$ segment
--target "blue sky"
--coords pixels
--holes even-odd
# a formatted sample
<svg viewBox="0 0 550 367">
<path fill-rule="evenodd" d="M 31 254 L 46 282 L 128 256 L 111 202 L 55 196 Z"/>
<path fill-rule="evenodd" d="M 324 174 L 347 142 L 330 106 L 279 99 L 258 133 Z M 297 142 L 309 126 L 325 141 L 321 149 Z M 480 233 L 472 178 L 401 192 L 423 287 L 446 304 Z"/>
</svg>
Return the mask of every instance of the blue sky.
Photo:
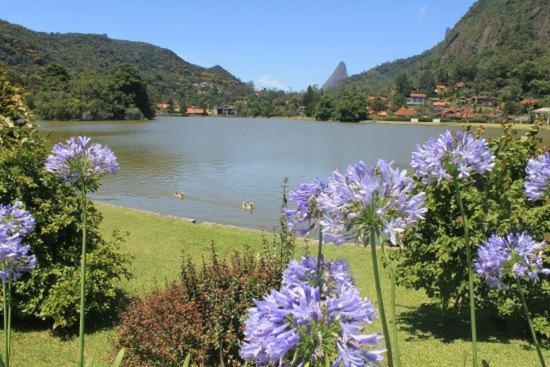
<svg viewBox="0 0 550 367">
<path fill-rule="evenodd" d="M 171 49 L 187 61 L 203 66 L 221 65 L 243 81 L 253 81 L 257 86 L 301 90 L 311 84 L 322 84 L 340 61 L 344 61 L 350 74 L 358 73 L 384 62 L 413 55 L 430 48 L 443 39 L 446 28 L 453 26 L 475 1 L 473 0 L 333 0 L 244 0 L 240 1 L 186 0 L 86 0 L 27 0 L 5 1 L 1 5 L 0 18 L 38 31 L 57 32 L 106 33 L 112 38 L 142 41 Z"/>
</svg>

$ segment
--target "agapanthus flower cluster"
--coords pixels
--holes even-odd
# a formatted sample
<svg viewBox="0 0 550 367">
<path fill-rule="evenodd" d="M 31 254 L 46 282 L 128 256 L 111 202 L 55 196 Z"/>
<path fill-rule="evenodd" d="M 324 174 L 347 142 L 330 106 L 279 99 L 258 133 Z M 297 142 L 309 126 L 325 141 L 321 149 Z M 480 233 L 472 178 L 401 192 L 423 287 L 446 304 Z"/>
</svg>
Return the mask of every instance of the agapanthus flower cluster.
<svg viewBox="0 0 550 367">
<path fill-rule="evenodd" d="M 12 205 L 4 205 L 0 204 L 0 279 L 3 281 L 18 279 L 22 273 L 31 271 L 36 265 L 36 260 L 35 256 L 30 254 L 30 246 L 23 243 L 24 237 L 33 229 L 35 221 L 28 211 L 24 210 L 21 202 L 17 201 Z"/>
<path fill-rule="evenodd" d="M 478 256 L 477 260 L 473 265 L 475 270 L 487 283 L 491 288 L 501 288 L 509 286 L 507 282 L 511 277 L 529 279 L 533 281 L 539 281 L 539 274 L 546 275 L 550 275 L 550 269 L 544 268 L 544 258 L 543 249 L 545 242 L 537 242 L 529 235 L 522 233 L 512 233 L 505 237 L 493 235 L 484 243 L 478 249 Z"/>
<path fill-rule="evenodd" d="M 288 224 L 290 229 L 297 229 L 300 234 L 303 235 L 314 229 L 318 229 L 320 219 L 322 216 L 322 212 L 317 203 L 319 195 L 323 192 L 327 185 L 319 178 L 317 178 L 310 183 L 302 183 L 298 189 L 289 193 L 289 197 L 291 201 L 296 207 L 296 209 L 286 209 L 283 214 L 288 218 Z M 301 225 L 307 225 L 301 229 Z"/>
<path fill-rule="evenodd" d="M 246 360 L 265 366 L 302 366 L 308 362 L 313 365 L 328 363 L 332 366 L 355 367 L 379 364 L 383 357 L 383 350 L 373 349 L 382 337 L 378 334 L 363 334 L 366 325 L 372 323 L 376 318 L 374 308 L 367 299 L 362 299 L 347 270 L 348 266 L 344 261 L 327 262 L 322 264 L 323 276 L 330 285 L 321 295 L 318 285 L 316 259 L 303 258 L 301 262 L 292 261 L 285 272 L 282 289 L 272 291 L 262 300 L 254 300 L 255 306 L 250 309 L 245 328 L 245 340 L 241 349 L 241 356 Z"/>
<path fill-rule="evenodd" d="M 381 160 L 374 166 L 369 168 L 363 161 L 349 167 L 345 176 L 335 171 L 330 178 L 327 187 L 318 199 L 319 205 L 325 214 L 321 223 L 323 227 L 325 238 L 329 241 L 340 243 L 350 239 L 362 237 L 371 230 L 382 231 L 389 236 L 393 244 L 397 243 L 397 235 L 407 228 L 423 218 L 427 210 L 424 205 L 425 193 L 414 194 L 414 184 L 412 179 L 408 176 L 406 171 L 393 168 L 392 163 Z"/>
<path fill-rule="evenodd" d="M 546 196 L 549 194 L 550 180 L 550 152 L 546 152 L 535 158 L 530 159 L 526 167 L 526 177 L 524 186 L 528 199 L 532 201 L 536 201 Z"/>
<path fill-rule="evenodd" d="M 469 177 L 474 173 L 482 174 L 491 170 L 494 165 L 494 155 L 489 148 L 486 140 L 482 138 L 477 139 L 471 134 L 467 132 L 452 132 L 447 130 L 436 139 L 431 138 L 425 143 L 416 147 L 416 149 L 412 154 L 411 165 L 415 171 L 415 175 L 427 183 L 455 178 L 464 179 Z"/>
<path fill-rule="evenodd" d="M 107 173 L 115 173 L 119 167 L 115 154 L 107 147 L 96 143 L 90 144 L 90 138 L 78 136 L 79 137 L 71 137 L 65 144 L 61 143 L 56 144 L 52 150 L 52 154 L 47 157 L 45 165 L 46 170 L 55 174 L 67 183 L 74 184 L 83 179 L 87 183 L 92 182 L 101 175 Z"/>
<path fill-rule="evenodd" d="M 349 272 L 349 264 L 343 260 L 323 261 L 321 258 L 321 270 L 319 274 L 317 272 L 317 265 L 318 259 L 309 257 L 302 257 L 301 261 L 291 260 L 287 268 L 283 273 L 282 286 L 285 288 L 289 288 L 306 285 L 317 286 L 321 283 L 323 287 L 322 292 L 338 292 L 346 288 L 351 288 L 355 286 L 354 282 Z M 319 283 L 318 274 L 322 277 Z"/>
</svg>

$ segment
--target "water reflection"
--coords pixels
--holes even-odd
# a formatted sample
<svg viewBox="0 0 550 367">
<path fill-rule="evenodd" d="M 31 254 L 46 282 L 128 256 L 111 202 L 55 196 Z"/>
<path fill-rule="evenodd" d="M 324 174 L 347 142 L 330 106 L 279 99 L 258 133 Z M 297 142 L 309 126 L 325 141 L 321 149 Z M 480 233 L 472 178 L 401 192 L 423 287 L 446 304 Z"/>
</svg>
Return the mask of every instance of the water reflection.
<svg viewBox="0 0 550 367">
<path fill-rule="evenodd" d="M 427 126 L 363 125 L 268 119 L 225 118 L 160 117 L 153 121 L 61 122 L 42 122 L 42 129 L 51 132 L 51 143 L 76 135 L 86 135 L 103 144 L 109 145 L 119 158 L 121 169 L 119 174 L 105 178 L 103 187 L 94 197 L 120 205 L 207 221 L 258 228 L 264 226 L 269 229 L 276 224 L 279 214 L 281 182 L 285 176 L 289 177 L 291 186 L 316 177 L 326 177 L 333 169 L 344 169 L 350 164 L 362 159 L 370 165 L 380 158 L 396 161 L 397 166 L 408 167 L 410 153 L 415 145 L 443 131 L 445 127 Z M 254 211 L 243 211 L 241 207 L 244 200 L 255 202 Z M 186 195 L 182 201 L 174 197 L 173 192 L 181 192 Z"/>
</svg>

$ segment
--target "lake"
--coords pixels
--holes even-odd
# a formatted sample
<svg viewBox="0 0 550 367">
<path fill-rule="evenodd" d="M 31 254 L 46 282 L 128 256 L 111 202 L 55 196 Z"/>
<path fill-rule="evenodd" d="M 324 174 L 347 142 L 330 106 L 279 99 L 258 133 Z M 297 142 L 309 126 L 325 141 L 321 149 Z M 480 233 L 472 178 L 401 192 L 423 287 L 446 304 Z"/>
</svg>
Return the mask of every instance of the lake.
<svg viewBox="0 0 550 367">
<path fill-rule="evenodd" d="M 86 135 L 96 142 L 109 145 L 119 158 L 120 170 L 116 175 L 105 177 L 102 187 L 92 198 L 118 205 L 211 222 L 271 230 L 278 222 L 282 180 L 288 176 L 291 188 L 317 177 L 325 178 L 335 169 L 345 170 L 347 166 L 360 160 L 372 165 L 380 158 L 394 161 L 399 167 L 408 168 L 411 152 L 417 144 L 443 131 L 445 127 L 436 126 L 376 125 L 336 123 L 280 119 L 184 117 L 159 117 L 153 121 L 41 122 L 41 129 L 51 132 L 51 142 L 55 143 L 75 135 Z M 252 200 L 256 206 L 252 213 L 241 210 L 242 200 Z M 173 196 L 174 192 L 185 192 L 185 200 L 179 200 Z"/>
</svg>

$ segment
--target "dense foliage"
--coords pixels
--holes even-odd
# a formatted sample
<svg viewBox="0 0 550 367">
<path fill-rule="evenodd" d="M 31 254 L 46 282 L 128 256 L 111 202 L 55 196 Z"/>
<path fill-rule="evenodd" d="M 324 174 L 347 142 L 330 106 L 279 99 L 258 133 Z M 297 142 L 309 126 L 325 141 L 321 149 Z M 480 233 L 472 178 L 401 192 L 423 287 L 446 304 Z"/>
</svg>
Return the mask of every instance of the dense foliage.
<svg viewBox="0 0 550 367">
<path fill-rule="evenodd" d="M 122 316 L 122 323 L 119 329 L 119 346 L 126 349 L 128 365 L 175 366 L 180 367 L 188 352 L 193 356 L 194 363 L 200 366 L 211 366 L 216 365 L 239 366 L 242 362 L 239 356 L 239 350 L 243 337 L 243 319 L 254 298 L 260 298 L 267 291 L 280 285 L 283 267 L 283 263 L 274 247 L 270 248 L 264 242 L 264 249 L 259 254 L 249 249 L 242 252 L 235 252 L 228 258 L 219 258 L 213 247 L 209 261 L 203 260 L 202 266 L 195 265 L 190 258 L 183 258 L 180 281 L 172 283 L 164 289 L 157 289 L 151 294 L 131 305 Z"/>
<path fill-rule="evenodd" d="M 323 120 L 321 121 L 331 120 L 347 122 L 356 122 L 366 120 L 368 116 L 367 109 L 367 100 L 366 96 L 360 93 L 348 93 L 340 98 L 336 98 L 328 93 L 321 96 L 315 110 L 314 115 L 317 120 Z"/>
<path fill-rule="evenodd" d="M 366 72 L 355 75 L 336 89 L 346 90 L 357 88 L 375 93 L 379 91 L 388 91 L 393 88 L 403 95 L 407 95 L 412 89 L 432 93 L 436 84 L 454 85 L 459 82 L 464 82 L 472 89 L 472 93 L 482 95 L 493 95 L 503 100 L 517 101 L 523 96 L 544 97 L 550 95 L 550 85 L 547 76 L 550 71 L 550 37 L 547 20 L 550 13 L 550 4 L 544 0 L 507 0 L 505 7 L 501 0 L 481 0 L 476 2 L 454 28 L 447 30 L 444 40 L 433 48 L 419 55 L 383 64 Z"/>
<path fill-rule="evenodd" d="M 539 153 L 537 136 L 538 126 L 534 126 L 529 132 L 519 138 L 515 136 L 513 130 L 509 126 L 504 128 L 504 135 L 491 141 L 490 146 L 495 155 L 495 165 L 492 172 L 481 177 L 474 174 L 472 182 L 461 187 L 466 213 L 470 219 L 470 239 L 475 248 L 486 240 L 493 233 L 504 234 L 515 231 L 525 231 L 539 241 L 544 238 L 544 233 L 550 231 L 550 207 L 548 203 L 540 202 L 533 203 L 527 200 L 524 188 L 525 168 L 528 160 Z M 400 263 L 397 269 L 398 281 L 407 286 L 425 290 L 429 296 L 438 299 L 443 307 L 462 307 L 468 303 L 467 267 L 464 245 L 462 222 L 453 190 L 449 183 L 441 182 L 436 186 L 417 181 L 419 189 L 426 192 L 426 205 L 428 209 L 425 220 L 415 228 L 406 232 L 403 237 L 404 248 L 397 253 Z M 500 319 L 510 319 L 521 318 L 521 305 L 514 291 L 500 293 L 491 289 L 477 278 L 476 291 L 478 306 L 490 311 Z M 547 278 L 529 287 L 527 297 L 537 331 L 550 337 L 549 315 L 547 306 L 550 301 L 550 283 Z"/>
<path fill-rule="evenodd" d="M 149 87 L 149 94 L 154 102 L 163 102 L 174 101 L 178 107 L 181 103 L 206 107 L 231 103 L 245 95 L 252 93 L 253 88 L 239 80 L 219 66 L 204 68 L 187 62 L 169 50 L 145 43 L 110 39 L 107 35 L 70 33 L 66 34 L 37 32 L 0 20 L 0 60 L 10 71 L 10 80 L 27 88 L 35 96 L 34 86 L 46 73 L 46 67 L 57 62 L 65 67 L 76 83 L 83 87 L 87 88 L 97 80 L 100 85 L 103 76 L 111 72 L 122 63 L 130 64 L 138 69 Z M 79 88 L 75 86 L 75 90 L 68 95 L 73 99 L 80 99 Z"/>
<path fill-rule="evenodd" d="M 29 105 L 40 118 L 51 120 L 62 120 L 75 119 L 90 120 L 113 119 L 133 119 L 152 118 L 156 115 L 149 93 L 147 85 L 141 74 L 135 67 L 128 64 L 119 65 L 109 72 L 100 75 L 92 73 L 73 74 L 60 63 L 52 63 L 45 67 L 41 75 L 33 83 L 32 88 L 33 94 L 28 96 Z"/>
<path fill-rule="evenodd" d="M 0 146 L 0 203 L 10 203 L 17 199 L 21 200 L 36 220 L 35 230 L 27 237 L 32 253 L 36 255 L 38 265 L 31 275 L 25 276 L 17 285 L 15 292 L 16 309 L 21 312 L 21 316 L 36 317 L 53 322 L 54 328 L 73 326 L 78 318 L 79 290 L 79 273 L 81 226 L 80 220 L 79 199 L 74 189 L 61 184 L 59 179 L 44 171 L 44 161 L 47 155 L 46 138 L 35 131 L 35 125 L 29 120 L 31 116 L 18 95 L 18 90 L 10 86 L 0 73 L 0 115 L 3 121 L 17 121 L 10 129 L 11 124 L 3 125 L 1 133 L 3 140 Z M 104 320 L 114 308 L 118 299 L 117 286 L 119 279 L 128 276 L 128 257 L 120 251 L 121 236 L 116 236 L 114 241 L 108 242 L 101 237 L 97 228 L 102 218 L 89 202 L 89 259 L 90 269 L 87 290 L 90 300 L 87 304 L 87 315 L 92 318 L 101 315 Z"/>
</svg>

